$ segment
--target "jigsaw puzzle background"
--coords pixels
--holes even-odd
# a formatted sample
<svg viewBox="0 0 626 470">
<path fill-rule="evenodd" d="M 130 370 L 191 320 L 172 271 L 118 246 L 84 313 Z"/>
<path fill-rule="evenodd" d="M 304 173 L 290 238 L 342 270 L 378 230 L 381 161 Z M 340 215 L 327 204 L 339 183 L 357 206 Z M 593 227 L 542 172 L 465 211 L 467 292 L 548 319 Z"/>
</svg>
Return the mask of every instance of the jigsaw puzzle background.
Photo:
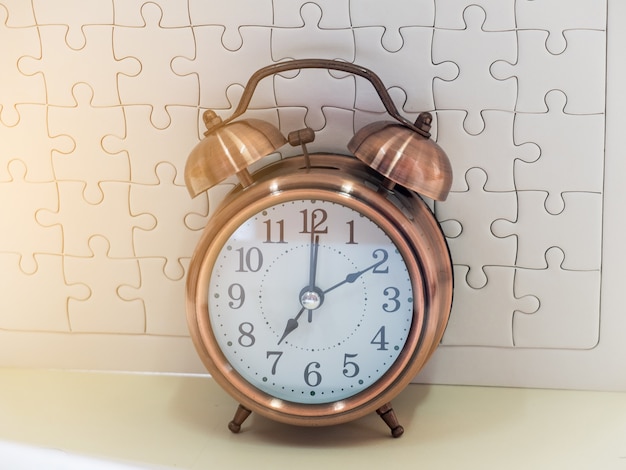
<svg viewBox="0 0 626 470">
<path fill-rule="evenodd" d="M 184 309 L 185 270 L 206 218 L 233 184 L 226 183 L 191 201 L 181 178 L 186 157 L 203 133 L 201 113 L 208 108 L 229 116 L 249 76 L 260 67 L 291 58 L 321 57 L 358 63 L 378 73 L 405 116 L 413 120 L 421 110 L 435 114 L 434 136 L 451 158 L 455 178 L 449 200 L 432 206 L 449 241 L 455 266 L 455 303 L 442 346 L 422 380 L 510 384 L 511 380 L 467 359 L 473 351 L 516 362 L 530 351 L 551 355 L 593 351 L 601 345 L 606 112 L 607 0 L 392 0 L 287 1 L 283 0 L 177 1 L 90 0 L 89 8 L 75 0 L 0 0 L 0 282 L 0 365 L 180 372 L 204 372 L 188 337 Z M 347 152 L 345 145 L 358 128 L 385 115 L 377 96 L 363 79 L 322 70 L 311 70 L 265 79 L 257 89 L 248 115 L 273 122 L 286 134 L 307 124 L 318 132 L 312 150 Z M 296 150 L 286 149 L 264 161 L 287 157 Z M 526 371 L 519 383 L 537 386 Z"/>
</svg>

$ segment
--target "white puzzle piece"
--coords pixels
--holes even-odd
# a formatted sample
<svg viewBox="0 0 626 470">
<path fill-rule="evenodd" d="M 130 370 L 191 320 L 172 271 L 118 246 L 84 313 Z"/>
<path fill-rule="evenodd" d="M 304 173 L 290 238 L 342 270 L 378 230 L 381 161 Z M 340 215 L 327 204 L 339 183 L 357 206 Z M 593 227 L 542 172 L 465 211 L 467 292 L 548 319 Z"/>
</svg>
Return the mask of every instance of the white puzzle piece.
<svg viewBox="0 0 626 470">
<path fill-rule="evenodd" d="M 7 45 L 11 43 L 12 47 L 3 47 L 3 52 L 0 56 L 0 67 L 2 71 L 2 87 L 0 87 L 0 122 L 8 126 L 15 126 L 19 121 L 20 117 L 15 106 L 22 103 L 45 103 L 46 97 L 46 90 L 43 76 L 32 74 L 24 74 L 17 64 L 22 56 L 39 57 L 41 54 L 41 44 L 38 32 L 35 27 L 9 27 L 9 20 L 13 18 L 13 13 L 9 18 L 9 11 L 0 3 L 0 43 Z"/>
<path fill-rule="evenodd" d="M 564 112 L 574 114 L 603 114 L 605 99 L 605 73 L 606 39 L 605 32 L 600 30 L 571 30 L 564 33 L 568 48 L 559 54 L 553 54 L 546 49 L 548 31 L 534 30 L 517 30 L 518 51 L 516 60 L 512 62 L 505 60 L 496 60 L 490 69 L 494 78 L 508 82 L 515 77 L 517 82 L 517 102 L 514 109 L 519 112 L 539 113 L 547 111 L 545 96 L 550 90 L 557 89 L 563 91 L 568 98 Z"/>
<path fill-rule="evenodd" d="M 67 307 L 70 331 L 88 333 L 126 333 L 135 334 L 146 333 L 146 318 L 142 303 L 138 300 L 132 301 L 126 301 L 119 296 L 118 290 L 120 285 L 128 285 L 139 287 L 140 279 L 139 264 L 138 260 L 130 258 L 116 258 L 110 255 L 110 242 L 102 236 L 97 235 L 89 239 L 89 255 L 85 257 L 73 256 L 67 256 L 65 263 L 65 273 L 70 284 L 83 282 L 90 287 L 90 297 L 83 299 L 69 298 Z M 106 311 L 106 315 L 101 315 L 102 311 Z"/>
<path fill-rule="evenodd" d="M 52 230 L 48 230 L 37 223 L 36 217 L 38 212 L 46 210 L 54 211 L 58 209 L 58 195 L 56 183 L 52 182 L 31 183 L 26 180 L 26 168 L 23 162 L 19 160 L 15 160 L 9 163 L 9 180 L 0 182 L 0 199 L 3 203 L 0 213 L 0 227 L 2 227 L 2 252 L 16 254 L 20 257 L 19 263 L 22 270 L 29 274 L 34 273 L 38 267 L 34 256 L 39 253 L 62 253 L 63 245 L 63 239 L 60 227 Z M 20 204 L 12 203 L 20 200 Z"/>
<path fill-rule="evenodd" d="M 560 248 L 552 247 L 547 250 L 545 255 L 547 267 L 539 271 L 535 270 L 519 269 L 516 276 L 515 287 L 517 292 L 534 292 L 540 300 L 539 308 L 531 315 L 521 312 L 516 312 L 513 318 L 513 340 L 516 347 L 568 349 L 591 349 L 598 345 L 600 326 L 600 270 L 564 270 L 564 253 Z M 553 333 L 559 331 L 558 335 Z"/>
<path fill-rule="evenodd" d="M 521 190 L 547 190 L 546 210 L 552 214 L 560 213 L 564 208 L 563 193 L 572 191 L 602 193 L 604 166 L 602 157 L 604 145 L 604 117 L 600 114 L 587 114 L 577 115 L 564 113 L 567 98 L 563 92 L 552 90 L 546 95 L 547 113 L 531 114 L 521 114 L 517 117 L 514 127 L 514 136 L 516 140 L 526 142 L 535 142 L 539 147 L 541 154 L 539 158 L 533 162 L 516 160 L 515 173 L 516 189 Z"/>
<path fill-rule="evenodd" d="M 162 129 L 168 127 L 171 121 L 167 108 L 173 105 L 193 106 L 197 104 L 196 82 L 192 76 L 179 76 L 171 68 L 172 58 L 180 56 L 192 58 L 195 51 L 194 36 L 190 28 L 163 28 L 160 24 L 164 14 L 156 4 L 146 4 L 140 11 L 146 23 L 144 27 L 119 27 L 114 30 L 113 45 L 115 52 L 122 57 L 141 57 L 141 71 L 131 76 L 120 76 L 118 82 L 121 101 L 129 105 L 152 105 L 151 121 L 155 127 Z M 143 41 L 147 33 L 151 36 L 150 42 Z"/>
<path fill-rule="evenodd" d="M 486 12 L 478 6 L 473 5 L 464 11 L 466 28 L 462 30 L 435 29 L 432 50 L 433 62 L 438 63 L 450 60 L 459 66 L 459 76 L 453 80 L 434 80 L 433 93 L 437 109 L 445 109 L 464 110 L 467 114 L 464 124 L 465 132 L 472 134 L 477 134 L 483 131 L 485 126 L 482 116 L 483 111 L 492 109 L 510 111 L 514 111 L 516 94 L 516 83 L 512 80 L 498 81 L 492 77 L 489 70 L 492 63 L 505 57 L 514 58 L 517 50 L 517 43 L 515 31 L 487 31 L 483 29 L 486 18 Z M 480 55 L 474 52 L 480 50 Z"/>
<path fill-rule="evenodd" d="M 50 106 L 48 116 L 49 121 L 48 128 L 52 135 L 65 137 L 74 141 L 74 145 L 71 151 L 52 149 L 52 163 L 56 180 L 84 182 L 83 196 L 88 203 L 95 204 L 101 203 L 103 195 L 99 184 L 106 181 L 127 182 L 130 178 L 130 164 L 128 155 L 123 153 L 112 155 L 105 152 L 101 144 L 103 137 L 109 134 L 121 134 L 123 130 L 123 111 L 120 107 L 102 106 L 98 107 L 93 105 L 93 91 L 86 83 L 77 83 L 72 90 L 74 105 L 65 107 Z M 89 122 L 98 122 L 97 126 L 84 126 Z"/>
<path fill-rule="evenodd" d="M 436 203 L 436 214 L 447 237 L 455 264 L 469 267 L 467 281 L 470 286 L 476 288 L 483 288 L 490 282 L 483 268 L 487 266 L 515 266 L 516 239 L 512 238 L 498 237 L 492 231 L 492 224 L 494 220 L 516 215 L 516 195 L 514 191 L 502 192 L 486 191 L 487 175 L 481 168 L 472 168 L 466 174 L 466 179 L 469 189 L 465 192 L 450 192 L 446 203 Z M 448 228 L 450 221 L 455 221 L 451 233 Z M 480 212 L 474 211 L 477 206 L 481 208 Z M 501 295 L 511 295 L 510 291 Z"/>
</svg>

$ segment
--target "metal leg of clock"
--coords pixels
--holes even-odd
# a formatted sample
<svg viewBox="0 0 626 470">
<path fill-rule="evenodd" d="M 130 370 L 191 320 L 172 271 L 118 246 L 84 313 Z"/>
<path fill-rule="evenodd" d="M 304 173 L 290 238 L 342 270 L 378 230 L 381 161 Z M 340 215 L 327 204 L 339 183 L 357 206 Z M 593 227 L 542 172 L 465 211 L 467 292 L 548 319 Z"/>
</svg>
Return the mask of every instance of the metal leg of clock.
<svg viewBox="0 0 626 470">
<path fill-rule="evenodd" d="M 251 413 L 251 410 L 247 409 L 243 405 L 239 405 L 232 420 L 228 425 L 229 430 L 234 433 L 238 433 L 241 429 L 241 425 L 248 417 Z"/>
<path fill-rule="evenodd" d="M 391 430 L 392 437 L 396 438 L 401 436 L 404 432 L 404 429 L 399 423 L 395 413 L 390 402 L 377 409 L 376 411 L 379 416 L 384 420 Z"/>
</svg>

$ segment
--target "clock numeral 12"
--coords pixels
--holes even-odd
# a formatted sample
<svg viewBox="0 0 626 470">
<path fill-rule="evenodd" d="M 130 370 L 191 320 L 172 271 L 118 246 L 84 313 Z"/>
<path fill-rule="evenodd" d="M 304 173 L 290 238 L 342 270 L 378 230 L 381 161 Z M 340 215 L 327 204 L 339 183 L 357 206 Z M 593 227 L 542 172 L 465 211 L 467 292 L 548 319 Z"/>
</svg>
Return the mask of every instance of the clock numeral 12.
<svg viewBox="0 0 626 470">
<path fill-rule="evenodd" d="M 318 208 L 311 211 L 309 218 L 309 210 L 305 209 L 299 212 L 303 215 L 303 230 L 299 233 L 309 233 L 314 234 L 321 233 L 325 234 L 328 233 L 328 227 L 322 227 L 325 223 L 328 216 L 327 212 L 323 209 Z"/>
</svg>

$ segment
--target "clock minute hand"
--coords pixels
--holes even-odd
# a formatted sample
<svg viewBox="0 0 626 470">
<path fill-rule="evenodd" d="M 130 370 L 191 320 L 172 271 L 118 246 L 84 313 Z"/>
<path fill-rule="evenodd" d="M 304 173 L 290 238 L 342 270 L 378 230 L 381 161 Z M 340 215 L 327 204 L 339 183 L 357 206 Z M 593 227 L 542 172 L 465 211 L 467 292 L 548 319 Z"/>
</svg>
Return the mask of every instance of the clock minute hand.
<svg viewBox="0 0 626 470">
<path fill-rule="evenodd" d="M 379 266 L 387 260 L 387 256 L 384 256 L 382 260 L 377 262 L 362 270 L 352 273 L 348 274 L 345 279 L 341 281 L 327 289 L 323 291 L 323 294 L 326 294 L 331 291 L 347 283 L 354 283 L 357 279 L 368 271 L 373 270 Z"/>
<path fill-rule="evenodd" d="M 319 245 L 319 235 L 315 235 L 315 231 L 312 231 L 310 248 L 309 281 L 309 287 L 308 285 L 309 292 L 315 292 L 315 287 L 317 266 L 317 262 Z M 308 312 L 308 323 L 312 322 L 312 316 L 313 310 L 309 309 Z"/>
</svg>

